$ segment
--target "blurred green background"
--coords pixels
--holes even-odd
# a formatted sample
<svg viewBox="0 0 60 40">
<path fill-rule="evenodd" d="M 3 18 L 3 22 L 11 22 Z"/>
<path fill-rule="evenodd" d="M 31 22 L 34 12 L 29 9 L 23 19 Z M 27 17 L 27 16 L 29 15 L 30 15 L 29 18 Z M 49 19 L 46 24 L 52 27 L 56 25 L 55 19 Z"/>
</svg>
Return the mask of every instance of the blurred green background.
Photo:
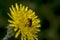
<svg viewBox="0 0 60 40">
<path fill-rule="evenodd" d="M 7 14 L 9 11 L 9 7 L 11 7 L 11 5 L 15 5 L 15 3 L 22 4 L 28 6 L 28 7 L 36 12 L 36 15 L 38 15 L 41 21 L 40 25 L 41 23 L 41 29 L 40 27 L 41 31 L 37 34 L 39 34 L 39 40 L 60 40 L 60 0 L 0 0 L 0 40 L 2 40 L 5 36 L 7 32 L 6 33 L 7 29 L 6 26 L 8 25 L 8 21 L 9 17 Z M 8 40 L 19 40 L 17 39 L 16 39 L 13 37 Z"/>
</svg>

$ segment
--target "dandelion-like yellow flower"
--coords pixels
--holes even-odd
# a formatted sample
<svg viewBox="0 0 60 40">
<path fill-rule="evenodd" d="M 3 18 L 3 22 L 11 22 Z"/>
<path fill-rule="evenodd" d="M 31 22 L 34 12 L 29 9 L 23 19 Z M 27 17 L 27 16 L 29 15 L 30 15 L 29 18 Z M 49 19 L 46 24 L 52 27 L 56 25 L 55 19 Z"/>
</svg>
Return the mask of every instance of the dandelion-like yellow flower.
<svg viewBox="0 0 60 40">
<path fill-rule="evenodd" d="M 17 3 L 15 4 L 15 7 L 12 5 L 12 7 L 8 9 L 10 9 L 11 14 L 8 13 L 9 16 L 10 16 L 11 19 L 13 20 L 8 20 L 8 22 L 10 22 L 9 26 L 14 27 L 14 31 L 17 33 L 15 34 L 15 38 L 17 38 L 19 34 L 21 34 L 21 40 L 27 40 L 28 39 L 28 40 L 38 40 L 38 36 L 37 36 L 37 33 L 41 30 L 39 28 L 40 27 L 40 24 L 39 23 L 40 23 L 40 19 L 37 18 L 38 16 L 35 15 L 35 12 L 33 12 L 33 10 L 30 9 L 28 9 L 28 7 L 26 7 L 24 5 L 20 4 L 20 6 L 19 7 Z M 16 32 L 17 31 L 17 32 Z"/>
</svg>

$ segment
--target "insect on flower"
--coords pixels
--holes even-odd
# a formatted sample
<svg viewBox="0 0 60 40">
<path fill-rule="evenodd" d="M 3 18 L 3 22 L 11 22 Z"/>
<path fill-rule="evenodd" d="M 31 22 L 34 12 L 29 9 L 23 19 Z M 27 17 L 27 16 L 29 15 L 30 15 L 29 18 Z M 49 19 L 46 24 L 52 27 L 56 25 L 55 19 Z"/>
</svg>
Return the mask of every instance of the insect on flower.
<svg viewBox="0 0 60 40">
<path fill-rule="evenodd" d="M 9 17 L 12 18 L 7 21 L 10 22 L 9 24 L 10 27 L 14 27 L 14 32 L 16 32 L 16 34 L 15 34 L 15 38 L 17 38 L 19 36 L 19 34 L 21 34 L 21 40 L 38 40 L 38 35 L 36 34 L 41 31 L 40 30 L 39 27 L 41 27 L 41 25 L 39 23 L 40 23 L 40 19 L 38 18 L 38 16 L 35 15 L 35 12 L 33 11 L 34 10 L 28 9 L 28 7 L 21 4 L 21 3 L 19 7 L 17 3 L 15 4 L 15 7 L 13 5 L 9 8 L 10 9 L 10 13 L 8 13 Z M 12 20 L 11 20 L 12 19 Z M 18 30 L 18 31 L 17 30 Z M 16 31 L 17 31 L 17 32 Z"/>
<path fill-rule="evenodd" d="M 28 20 L 29 22 L 29 27 L 31 27 L 32 23 L 32 19 L 29 18 Z"/>
</svg>

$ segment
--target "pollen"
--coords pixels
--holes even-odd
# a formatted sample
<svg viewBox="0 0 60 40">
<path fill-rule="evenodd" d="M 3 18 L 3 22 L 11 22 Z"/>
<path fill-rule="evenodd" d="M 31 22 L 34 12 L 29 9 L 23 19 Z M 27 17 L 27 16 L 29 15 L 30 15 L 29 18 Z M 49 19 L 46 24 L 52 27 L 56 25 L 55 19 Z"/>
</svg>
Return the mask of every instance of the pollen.
<svg viewBox="0 0 60 40">
<path fill-rule="evenodd" d="M 38 40 L 38 36 L 37 33 L 40 32 L 39 26 L 40 27 L 41 27 L 40 22 L 40 18 L 39 20 L 38 16 L 36 16 L 34 11 L 30 9 L 28 9 L 28 6 L 25 6 L 21 4 L 19 5 L 16 3 L 14 8 L 13 4 L 10 8 L 9 6 L 10 12 L 9 14 L 8 12 L 8 14 L 11 19 L 8 19 L 9 25 L 10 27 L 14 27 L 14 32 L 16 32 L 15 34 L 15 38 L 17 38 L 21 33 L 21 40 Z M 17 30 L 18 30 L 19 31 L 17 31 Z"/>
</svg>

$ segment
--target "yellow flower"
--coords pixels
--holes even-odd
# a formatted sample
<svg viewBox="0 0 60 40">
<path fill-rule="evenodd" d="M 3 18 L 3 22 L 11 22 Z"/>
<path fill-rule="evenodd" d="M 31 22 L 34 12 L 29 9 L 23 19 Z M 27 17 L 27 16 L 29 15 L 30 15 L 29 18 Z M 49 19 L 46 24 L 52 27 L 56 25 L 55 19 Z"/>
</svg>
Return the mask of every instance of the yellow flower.
<svg viewBox="0 0 60 40">
<path fill-rule="evenodd" d="M 17 3 L 16 2 L 15 7 L 12 5 L 13 6 L 9 8 L 11 13 L 9 14 L 8 12 L 9 17 L 13 20 L 8 20 L 9 23 L 10 21 L 9 26 L 14 27 L 14 31 L 16 32 L 15 37 L 16 39 L 20 33 L 21 35 L 21 40 L 28 40 L 26 39 L 31 40 L 38 40 L 38 38 L 37 33 L 41 30 L 38 28 L 42 25 L 38 24 L 40 23 L 40 19 L 37 18 L 39 17 L 34 14 L 36 13 L 32 11 L 34 10 L 28 9 L 28 7 L 26 7 L 23 5 L 21 3 L 19 7 Z"/>
</svg>

